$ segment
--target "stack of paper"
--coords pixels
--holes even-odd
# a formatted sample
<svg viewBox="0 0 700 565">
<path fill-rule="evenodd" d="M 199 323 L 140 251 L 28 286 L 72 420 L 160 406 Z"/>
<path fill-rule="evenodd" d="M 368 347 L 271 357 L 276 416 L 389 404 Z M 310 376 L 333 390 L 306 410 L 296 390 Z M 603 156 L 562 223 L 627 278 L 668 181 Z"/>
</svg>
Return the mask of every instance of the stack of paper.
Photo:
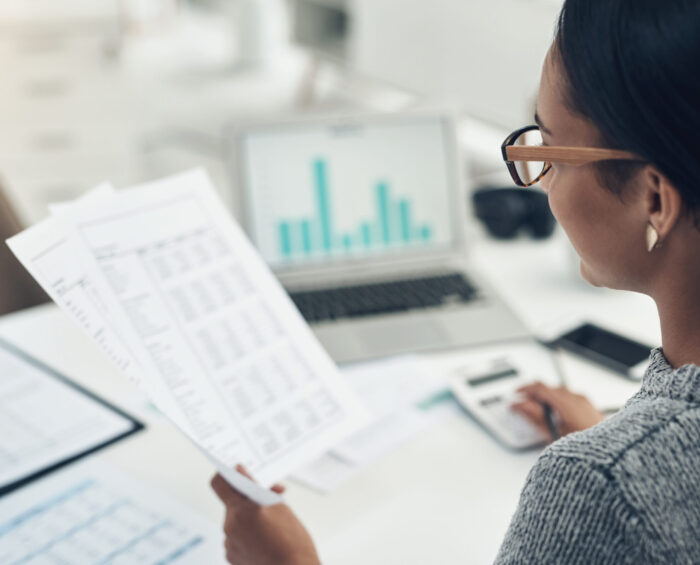
<svg viewBox="0 0 700 565">
<path fill-rule="evenodd" d="M 288 297 L 239 228 L 225 212 L 204 173 L 197 171 L 127 190 L 114 191 L 104 185 L 75 203 L 54 208 L 51 217 L 8 241 L 12 250 L 58 305 L 66 311 L 132 380 L 149 395 L 158 408 L 210 458 L 234 487 L 264 505 L 278 502 L 280 498 L 231 470 L 234 465 L 243 463 L 263 486 L 268 486 L 321 454 L 361 426 L 365 412 Z"/>
</svg>

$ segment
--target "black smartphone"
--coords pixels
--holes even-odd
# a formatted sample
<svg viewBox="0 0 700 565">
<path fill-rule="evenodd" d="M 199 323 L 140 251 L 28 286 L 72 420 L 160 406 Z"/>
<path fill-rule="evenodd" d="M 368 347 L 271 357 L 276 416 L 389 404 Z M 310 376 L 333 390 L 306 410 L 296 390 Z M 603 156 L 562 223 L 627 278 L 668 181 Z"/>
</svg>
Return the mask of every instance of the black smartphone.
<svg viewBox="0 0 700 565">
<path fill-rule="evenodd" d="M 558 347 L 570 351 L 607 367 L 632 379 L 641 380 L 647 367 L 652 346 L 634 340 L 598 326 L 591 323 L 584 323 L 566 331 L 546 344 L 552 347 Z"/>
</svg>

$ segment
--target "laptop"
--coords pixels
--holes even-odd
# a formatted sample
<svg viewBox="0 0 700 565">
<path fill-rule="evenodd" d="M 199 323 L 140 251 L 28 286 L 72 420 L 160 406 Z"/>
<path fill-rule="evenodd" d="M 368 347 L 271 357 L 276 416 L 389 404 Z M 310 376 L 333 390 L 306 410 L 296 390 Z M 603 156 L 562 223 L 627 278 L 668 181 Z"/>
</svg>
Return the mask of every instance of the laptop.
<svg viewBox="0 0 700 565">
<path fill-rule="evenodd" d="M 238 214 L 248 235 L 281 282 L 325 348 L 337 362 L 344 363 L 397 354 L 476 345 L 529 336 L 528 331 L 509 308 L 470 267 L 467 252 L 469 242 L 465 236 L 467 200 L 460 172 L 454 122 L 443 114 L 396 114 L 353 117 L 312 118 L 239 127 L 232 132 L 232 161 L 238 180 Z"/>
</svg>

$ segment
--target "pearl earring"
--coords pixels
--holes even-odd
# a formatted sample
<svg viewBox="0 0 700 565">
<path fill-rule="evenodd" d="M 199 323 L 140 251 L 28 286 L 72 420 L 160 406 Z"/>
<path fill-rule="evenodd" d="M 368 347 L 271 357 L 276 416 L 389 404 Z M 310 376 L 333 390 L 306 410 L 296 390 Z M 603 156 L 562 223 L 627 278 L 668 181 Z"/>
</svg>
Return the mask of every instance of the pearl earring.
<svg viewBox="0 0 700 565">
<path fill-rule="evenodd" d="M 658 231 L 654 227 L 651 223 L 648 223 L 646 232 L 646 236 L 647 250 L 651 253 L 655 249 L 661 247 L 661 244 Z"/>
</svg>

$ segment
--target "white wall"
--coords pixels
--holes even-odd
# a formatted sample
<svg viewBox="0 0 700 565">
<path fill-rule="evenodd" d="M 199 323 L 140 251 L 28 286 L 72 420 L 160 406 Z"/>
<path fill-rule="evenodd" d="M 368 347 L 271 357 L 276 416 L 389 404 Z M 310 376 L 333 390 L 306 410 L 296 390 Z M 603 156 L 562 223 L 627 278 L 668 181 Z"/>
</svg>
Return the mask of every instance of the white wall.
<svg viewBox="0 0 700 565">
<path fill-rule="evenodd" d="M 455 104 L 470 115 L 512 129 L 532 119 L 532 104 L 536 94 L 542 60 L 553 37 L 554 25 L 562 0 L 353 0 L 352 5 L 353 14 L 350 63 L 357 70 L 409 88 L 448 103 Z"/>
</svg>

